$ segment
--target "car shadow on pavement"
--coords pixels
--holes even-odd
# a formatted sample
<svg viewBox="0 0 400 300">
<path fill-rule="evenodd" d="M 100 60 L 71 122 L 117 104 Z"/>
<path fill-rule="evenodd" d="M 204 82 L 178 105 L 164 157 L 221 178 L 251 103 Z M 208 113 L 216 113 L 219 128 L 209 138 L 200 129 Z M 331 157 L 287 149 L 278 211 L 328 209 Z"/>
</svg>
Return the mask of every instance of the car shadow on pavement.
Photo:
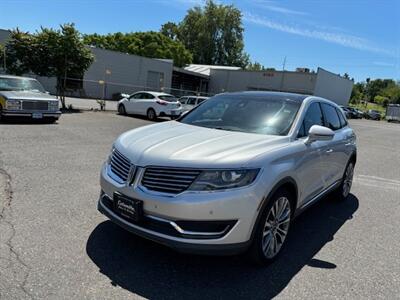
<svg viewBox="0 0 400 300">
<path fill-rule="evenodd" d="M 35 119 L 19 117 L 14 117 L 12 118 L 11 118 L 0 120 L 0 124 L 1 126 L 6 125 L 44 125 L 42 124 L 51 125 L 55 125 L 59 122 L 51 122 L 48 120 L 44 118 L 45 119 Z"/>
<path fill-rule="evenodd" d="M 305 265 L 316 268 L 333 269 L 337 267 L 334 263 L 320 260 L 313 258 L 322 247 L 333 240 L 335 234 L 345 222 L 351 219 L 360 204 L 358 200 L 352 193 L 346 201 L 339 202 L 329 198 L 325 198 L 298 217 L 294 223 L 285 248 L 278 259 L 268 267 L 259 267 L 254 265 L 242 256 L 219 257 L 215 256 L 201 256 L 182 254 L 165 247 L 138 237 L 120 228 L 109 220 L 98 225 L 91 234 L 87 242 L 87 254 L 99 268 L 101 272 L 110 279 L 112 285 L 119 286 L 143 297 L 152 299 L 157 298 L 168 299 L 179 298 L 202 299 L 210 298 L 229 299 L 247 298 L 256 299 L 269 299 L 279 294 L 291 280 Z"/>
<path fill-rule="evenodd" d="M 144 120 L 146 121 L 150 121 L 146 116 L 133 114 L 127 114 L 125 115 L 117 114 L 122 117 L 133 118 Z M 161 122 L 170 121 L 171 119 L 167 117 L 158 117 L 157 119 L 152 122 Z"/>
</svg>

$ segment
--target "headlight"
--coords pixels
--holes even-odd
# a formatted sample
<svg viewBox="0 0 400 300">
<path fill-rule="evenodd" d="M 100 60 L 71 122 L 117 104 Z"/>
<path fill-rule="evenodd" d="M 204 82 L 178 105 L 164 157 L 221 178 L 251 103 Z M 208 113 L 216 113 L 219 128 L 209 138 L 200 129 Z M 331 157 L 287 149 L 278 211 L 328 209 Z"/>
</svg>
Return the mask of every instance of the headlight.
<svg viewBox="0 0 400 300">
<path fill-rule="evenodd" d="M 57 101 L 50 101 L 49 100 L 48 105 L 49 110 L 53 111 L 57 111 L 59 108 L 59 102 Z"/>
<path fill-rule="evenodd" d="M 217 170 L 203 171 L 195 181 L 191 185 L 188 190 L 195 191 L 206 191 L 226 189 L 242 187 L 250 184 L 254 181 L 258 174 L 260 169 L 240 169 L 236 170 Z"/>
<path fill-rule="evenodd" d="M 10 110 L 21 110 L 22 106 L 22 102 L 19 100 L 7 100 L 6 104 L 6 108 Z"/>
</svg>

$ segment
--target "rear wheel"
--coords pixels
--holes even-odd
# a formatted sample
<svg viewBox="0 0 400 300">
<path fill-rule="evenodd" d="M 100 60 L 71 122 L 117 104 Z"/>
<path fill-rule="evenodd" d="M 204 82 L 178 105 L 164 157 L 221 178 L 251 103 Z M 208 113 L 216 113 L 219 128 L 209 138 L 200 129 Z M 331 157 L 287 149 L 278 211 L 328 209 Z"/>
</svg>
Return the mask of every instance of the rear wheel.
<svg viewBox="0 0 400 300">
<path fill-rule="evenodd" d="M 354 167 L 355 165 L 354 160 L 351 160 L 346 167 L 340 186 L 335 190 L 334 195 L 335 199 L 340 200 L 345 200 L 348 196 L 350 193 L 351 188 L 353 180 L 354 172 Z"/>
<path fill-rule="evenodd" d="M 292 213 L 292 208 L 291 204 L 293 200 L 292 195 L 283 189 L 275 193 L 271 200 L 267 205 L 262 213 L 260 221 L 255 233 L 254 239 L 249 253 L 251 257 L 256 263 L 264 265 L 271 263 L 281 252 L 285 244 L 286 238 L 288 234 L 290 226 Z"/>
<path fill-rule="evenodd" d="M 157 119 L 156 112 L 155 113 L 154 109 L 151 108 L 147 110 L 147 118 L 152 121 L 156 120 Z"/>
<path fill-rule="evenodd" d="M 121 103 L 118 107 L 118 113 L 121 115 L 126 115 L 126 110 L 124 105 L 122 104 Z"/>
</svg>

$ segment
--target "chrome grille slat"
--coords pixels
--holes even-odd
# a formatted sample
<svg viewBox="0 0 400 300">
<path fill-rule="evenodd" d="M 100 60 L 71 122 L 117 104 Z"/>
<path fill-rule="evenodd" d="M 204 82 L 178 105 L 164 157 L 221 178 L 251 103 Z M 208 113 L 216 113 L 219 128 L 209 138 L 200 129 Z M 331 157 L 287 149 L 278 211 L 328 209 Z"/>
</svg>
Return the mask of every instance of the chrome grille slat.
<svg viewBox="0 0 400 300">
<path fill-rule="evenodd" d="M 114 150 L 115 157 L 116 157 L 120 160 L 126 163 L 126 164 L 130 164 L 130 161 L 119 152 L 120 151 Z"/>
<path fill-rule="evenodd" d="M 117 166 L 125 171 L 129 171 L 129 167 L 131 166 L 127 165 L 124 165 L 120 162 L 116 160 L 116 159 L 112 157 L 112 162 L 117 165 Z"/>
<path fill-rule="evenodd" d="M 161 191 L 166 190 L 179 192 L 182 189 L 176 188 L 166 187 L 162 187 L 162 188 L 157 185 L 146 185 L 147 188 L 152 189 L 157 191 L 159 190 Z"/>
<path fill-rule="evenodd" d="M 165 186 L 170 187 L 177 187 L 175 188 L 185 187 L 188 185 L 186 184 L 170 183 L 161 182 L 157 181 L 159 182 L 149 181 L 144 179 L 143 182 L 143 183 L 153 185 Z"/>
<path fill-rule="evenodd" d="M 110 169 L 112 173 L 120 179 L 120 183 L 124 183 L 128 180 L 129 176 L 129 173 L 131 169 L 132 165 L 129 160 L 123 155 L 115 149 L 114 148 L 110 161 Z"/>
<path fill-rule="evenodd" d="M 188 169 L 173 168 L 159 167 L 148 167 L 145 171 L 142 179 L 141 184 L 149 190 L 168 193 L 176 194 L 185 191 L 191 185 L 201 172 L 200 170 Z"/>
<path fill-rule="evenodd" d="M 194 175 L 198 175 L 198 173 L 197 171 L 185 170 L 181 171 L 174 169 L 171 170 L 159 169 L 148 168 L 147 170 L 150 172 L 164 173 L 173 174 L 177 174 Z"/>
<path fill-rule="evenodd" d="M 180 183 L 182 182 L 187 183 L 191 183 L 192 181 L 193 180 L 189 180 L 185 179 L 186 180 L 180 179 L 176 179 L 162 178 L 162 181 L 169 182 L 175 182 Z M 159 178 L 155 176 L 153 176 L 147 175 L 146 178 L 147 181 L 153 181 L 157 182 Z"/>
<path fill-rule="evenodd" d="M 192 176 L 181 175 L 171 174 L 172 175 L 164 174 L 158 174 L 153 172 L 149 172 L 148 175 L 157 177 L 158 178 L 175 178 L 185 180 L 192 180 L 198 175 Z"/>
</svg>

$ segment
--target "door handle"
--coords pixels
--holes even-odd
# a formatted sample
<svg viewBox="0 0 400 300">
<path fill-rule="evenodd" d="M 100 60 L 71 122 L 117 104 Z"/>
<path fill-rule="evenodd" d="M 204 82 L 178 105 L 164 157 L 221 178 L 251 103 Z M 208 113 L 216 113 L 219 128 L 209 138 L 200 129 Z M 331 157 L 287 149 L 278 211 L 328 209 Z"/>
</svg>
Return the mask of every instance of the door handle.
<svg viewBox="0 0 400 300">
<path fill-rule="evenodd" d="M 333 149 L 330 149 L 326 150 L 326 153 L 332 153 L 333 151 Z"/>
</svg>

